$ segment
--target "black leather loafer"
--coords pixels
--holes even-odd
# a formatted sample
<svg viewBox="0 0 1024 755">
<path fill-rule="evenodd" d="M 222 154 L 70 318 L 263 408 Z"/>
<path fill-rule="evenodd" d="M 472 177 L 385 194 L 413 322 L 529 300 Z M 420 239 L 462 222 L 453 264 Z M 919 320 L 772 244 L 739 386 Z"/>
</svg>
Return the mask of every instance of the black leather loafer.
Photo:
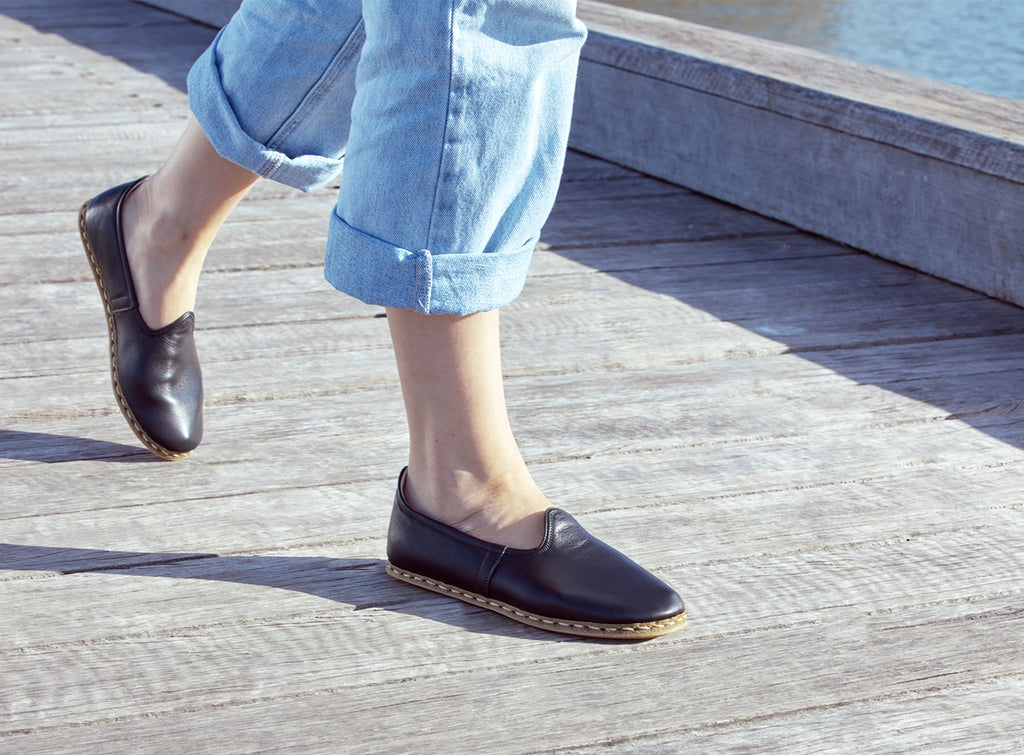
<svg viewBox="0 0 1024 755">
<path fill-rule="evenodd" d="M 121 220 L 124 200 L 143 178 L 103 192 L 83 205 L 79 214 L 80 235 L 104 305 L 108 332 L 112 383 L 117 402 L 130 427 L 146 447 L 156 455 L 173 460 L 183 458 L 199 444 L 202 434 L 202 411 L 203 393 L 200 367 L 194 340 L 194 315 L 190 311 L 165 327 L 155 330 L 149 328 L 140 315 L 125 249 Z"/>
<path fill-rule="evenodd" d="M 686 624 L 683 601 L 673 589 L 622 554 L 589 534 L 567 512 L 553 507 L 547 511 L 544 541 L 535 549 L 515 549 L 485 542 L 438 522 L 410 508 L 403 496 L 404 469 L 399 482 L 389 528 L 386 571 L 397 579 L 486 608 L 528 625 L 567 634 L 608 638 L 641 639 L 664 635 Z"/>
</svg>

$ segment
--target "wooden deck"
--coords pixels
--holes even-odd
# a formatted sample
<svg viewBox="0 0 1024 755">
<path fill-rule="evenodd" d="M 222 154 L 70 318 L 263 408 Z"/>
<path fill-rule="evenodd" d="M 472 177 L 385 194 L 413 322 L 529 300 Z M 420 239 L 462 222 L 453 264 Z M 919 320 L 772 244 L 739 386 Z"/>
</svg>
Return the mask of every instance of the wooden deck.
<svg viewBox="0 0 1024 755">
<path fill-rule="evenodd" d="M 181 753 L 1020 752 L 1024 667 L 1024 311 L 613 165 L 575 154 L 524 294 L 504 314 L 507 384 L 517 435 L 543 488 L 590 528 L 681 589 L 691 618 L 684 631 L 653 641 L 626 645 L 552 635 L 390 580 L 383 572 L 384 538 L 393 485 L 407 448 L 395 372 L 382 313 L 335 293 L 321 278 L 320 263 L 332 191 L 305 196 L 263 182 L 233 216 L 215 248 L 199 296 L 199 337 L 208 395 L 206 443 L 184 463 L 164 463 L 140 449 L 112 403 L 101 307 L 74 229 L 77 206 L 94 192 L 158 166 L 186 119 L 184 74 L 213 31 L 122 0 L 0 0 L 0 156 L 0 419 L 0 753 Z"/>
<path fill-rule="evenodd" d="M 1024 216 L 1024 101 L 1013 100 L 867 65 L 802 48 L 620 8 L 595 0 L 579 0 L 579 13 L 591 32 L 582 56 L 570 145 L 587 153 L 690 188 L 716 198 L 1024 307 L 1024 260 L 1021 253 Z"/>
</svg>

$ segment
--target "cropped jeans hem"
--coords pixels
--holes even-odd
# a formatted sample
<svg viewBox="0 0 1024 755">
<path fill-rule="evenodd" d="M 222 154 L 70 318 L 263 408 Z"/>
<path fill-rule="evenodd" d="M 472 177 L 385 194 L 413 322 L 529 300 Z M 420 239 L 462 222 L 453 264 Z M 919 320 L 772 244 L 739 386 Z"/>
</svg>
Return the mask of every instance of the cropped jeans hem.
<svg viewBox="0 0 1024 755">
<path fill-rule="evenodd" d="M 433 254 L 428 250 L 407 250 L 366 234 L 350 226 L 337 215 L 333 213 L 325 263 L 325 278 L 336 288 L 369 304 L 411 310 L 424 314 L 442 313 L 464 315 L 495 309 L 507 305 L 520 294 L 537 240 L 533 238 L 519 248 L 498 253 L 463 254 Z"/>
<path fill-rule="evenodd" d="M 323 186 L 336 179 L 342 172 L 343 159 L 326 157 L 318 154 L 303 154 L 293 157 L 265 145 L 249 136 L 239 120 L 225 91 L 217 61 L 217 45 L 224 32 L 222 28 L 209 48 L 197 60 L 190 70 L 187 81 L 190 110 L 218 154 L 264 178 L 307 192 Z"/>
<path fill-rule="evenodd" d="M 341 177 L 338 199 L 329 224 L 324 276 L 338 289 L 368 303 L 429 313 L 471 314 L 504 306 L 521 292 L 534 246 L 555 200 L 565 156 L 578 59 L 587 31 L 575 16 L 576 0 L 246 0 L 191 69 L 188 79 L 190 109 L 219 155 L 262 176 L 307 192 Z"/>
</svg>

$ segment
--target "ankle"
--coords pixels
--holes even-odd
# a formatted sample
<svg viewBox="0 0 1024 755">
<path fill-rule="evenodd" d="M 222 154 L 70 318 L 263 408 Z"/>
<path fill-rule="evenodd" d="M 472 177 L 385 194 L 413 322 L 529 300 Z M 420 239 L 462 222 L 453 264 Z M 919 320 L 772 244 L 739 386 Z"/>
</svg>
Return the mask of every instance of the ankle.
<svg viewBox="0 0 1024 755">
<path fill-rule="evenodd" d="M 404 496 L 411 507 L 432 518 L 479 539 L 516 548 L 532 548 L 540 544 L 544 527 L 544 513 L 550 505 L 525 468 L 484 474 L 477 474 L 462 470 L 442 470 L 420 473 L 416 466 L 411 466 L 405 480 Z"/>
<path fill-rule="evenodd" d="M 126 245 L 132 256 L 140 257 L 144 254 L 148 258 L 164 258 L 181 261 L 206 251 L 197 248 L 202 244 L 202 229 L 192 227 L 188 212 L 175 210 L 170 201 L 156 201 L 155 177 L 148 177 L 133 190 L 125 200 L 122 218 Z"/>
<path fill-rule="evenodd" d="M 159 328 L 173 322 L 186 312 L 193 309 L 200 271 L 206 248 L 190 231 L 187 224 L 178 222 L 177 218 L 153 198 L 151 179 L 146 179 L 126 198 L 122 218 L 125 248 L 142 318 L 151 328 Z"/>
</svg>

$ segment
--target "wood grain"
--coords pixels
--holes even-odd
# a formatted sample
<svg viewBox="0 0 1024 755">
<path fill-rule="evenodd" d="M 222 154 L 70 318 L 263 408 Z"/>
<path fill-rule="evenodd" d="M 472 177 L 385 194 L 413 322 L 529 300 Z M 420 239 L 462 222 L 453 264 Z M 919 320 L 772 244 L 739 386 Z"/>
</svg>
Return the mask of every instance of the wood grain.
<svg viewBox="0 0 1024 755">
<path fill-rule="evenodd" d="M 163 463 L 140 448 L 112 403 L 99 301 L 75 233 L 76 206 L 90 194 L 158 165 L 187 115 L 179 77 L 213 32 L 141 5 L 110 0 L 0 1 L 0 39 L 16 39 L 31 76 L 9 78 L 10 99 L 0 105 L 0 151 L 11 168 L 0 179 L 0 719 L 0 753 L 469 752 L 1017 752 L 1024 657 L 1019 640 L 1024 606 L 1024 313 L 1018 308 L 579 152 L 570 153 L 563 187 L 522 295 L 502 313 L 506 385 L 516 435 L 541 487 L 593 531 L 682 590 L 691 619 L 683 632 L 651 642 L 624 645 L 551 635 L 392 580 L 383 573 L 384 541 L 395 479 L 407 452 L 402 403 L 382 312 L 332 291 L 319 272 L 333 191 L 306 196 L 263 182 L 230 219 L 211 254 L 197 309 L 207 398 L 205 443 L 184 463 Z M 17 55 L 0 54 L 0 64 L 17 70 Z M 180 32 L 175 51 L 155 49 Z M 58 153 L 62 170 L 43 169 Z"/>
<path fill-rule="evenodd" d="M 592 29 L 580 69 L 571 144 L 584 152 L 625 165 L 1017 304 L 1024 304 L 1024 266 L 1019 255 L 1024 228 L 1018 209 L 1024 201 L 1024 103 L 835 58 L 821 53 L 593 2 L 580 0 L 580 16 Z"/>
</svg>

